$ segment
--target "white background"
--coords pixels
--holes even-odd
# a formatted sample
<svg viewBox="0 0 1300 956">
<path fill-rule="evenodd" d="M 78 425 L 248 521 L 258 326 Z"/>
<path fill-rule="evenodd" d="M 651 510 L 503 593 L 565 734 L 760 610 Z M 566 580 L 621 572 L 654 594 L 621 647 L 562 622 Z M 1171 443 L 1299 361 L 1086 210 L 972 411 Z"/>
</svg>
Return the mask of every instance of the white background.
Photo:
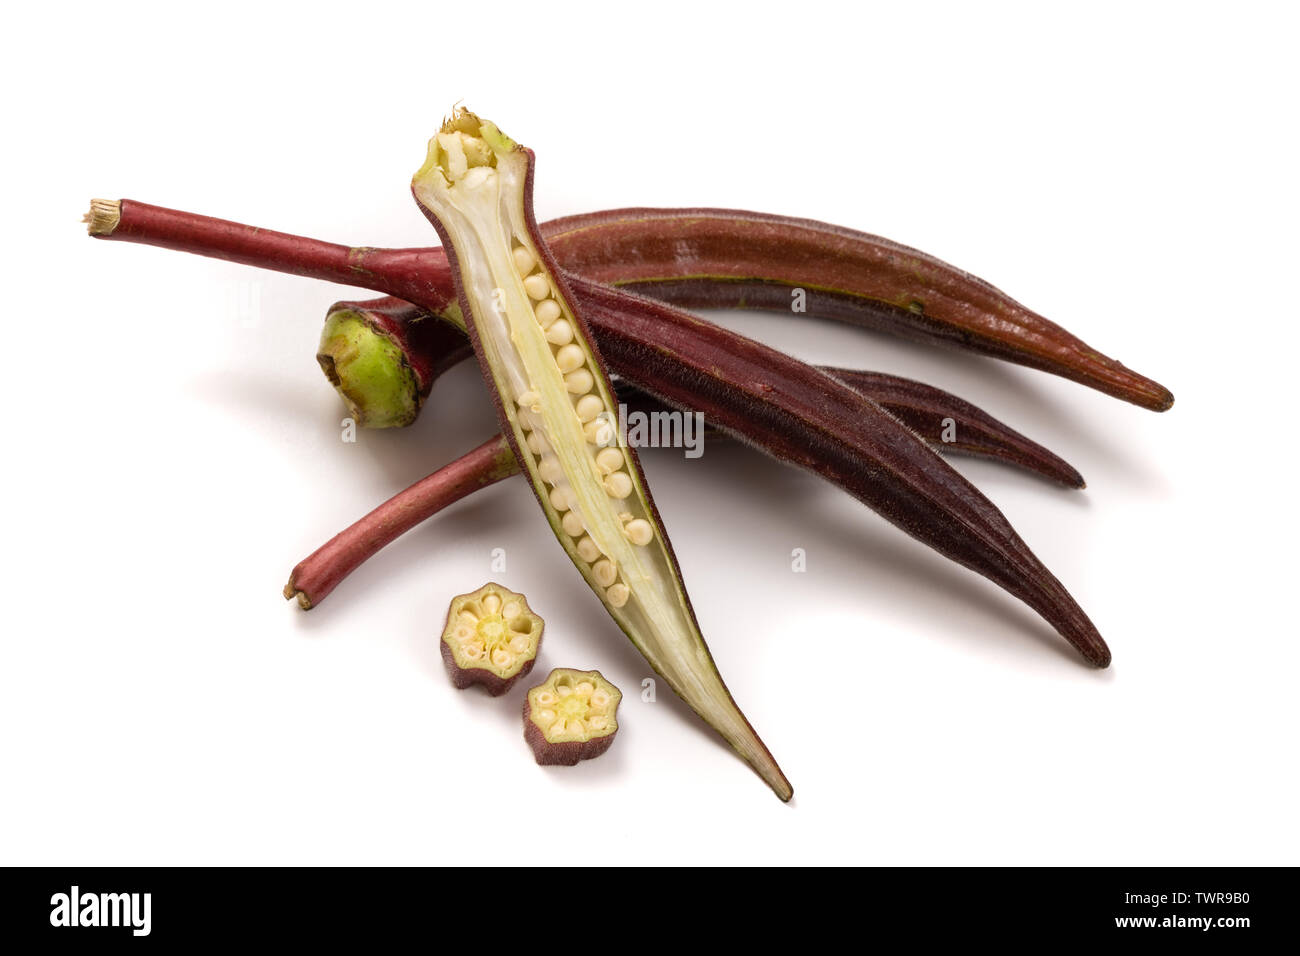
<svg viewBox="0 0 1300 956">
<path fill-rule="evenodd" d="M 10 10 L 4 59 L 5 467 L 0 729 L 0 862 L 49 864 L 554 862 L 1296 864 L 1297 848 L 1294 418 L 1297 223 L 1295 13 L 1281 5 L 906 5 L 539 5 L 219 4 L 192 20 L 175 5 Z M 1089 488 L 1072 493 L 996 464 L 957 459 L 1088 610 L 1115 651 L 1109 671 L 1089 670 L 1043 621 L 990 583 L 935 556 L 823 481 L 719 443 L 690 463 L 675 452 L 645 452 L 645 464 L 721 671 L 797 789 L 784 807 L 670 693 L 643 704 L 635 691 L 648 669 L 571 570 L 518 478 L 474 497 L 393 545 L 309 614 L 279 596 L 289 568 L 326 538 L 392 493 L 481 441 L 496 428 L 475 369 L 466 364 L 441 381 L 416 428 L 340 441 L 341 406 L 311 358 L 325 307 L 350 290 L 150 248 L 90 241 L 77 221 L 91 196 L 128 197 L 354 244 L 419 245 L 434 241 L 406 186 L 443 114 L 459 99 L 538 151 L 538 218 L 623 205 L 717 205 L 809 216 L 890 236 L 975 272 L 1176 392 L 1176 408 L 1159 416 L 1041 373 L 828 324 L 735 312 L 718 319 L 805 358 L 896 372 L 947 387 L 1051 446 L 1083 471 Z M 526 593 L 548 621 L 541 666 L 598 667 L 627 692 L 619 740 L 608 756 L 574 769 L 539 769 L 521 738 L 519 702 L 451 689 L 435 644 L 449 598 L 494 577 Z M 489 574 L 495 547 L 507 549 L 508 573 Z M 790 572 L 794 547 L 807 549 L 807 573 Z"/>
</svg>

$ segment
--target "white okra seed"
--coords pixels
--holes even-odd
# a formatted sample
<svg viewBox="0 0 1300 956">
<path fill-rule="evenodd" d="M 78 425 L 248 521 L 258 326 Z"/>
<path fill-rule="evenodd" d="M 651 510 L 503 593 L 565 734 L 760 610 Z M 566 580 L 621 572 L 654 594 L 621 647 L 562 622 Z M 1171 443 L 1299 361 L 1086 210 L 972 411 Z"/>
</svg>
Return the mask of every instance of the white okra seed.
<svg viewBox="0 0 1300 956">
<path fill-rule="evenodd" d="M 598 470 L 605 476 L 621 469 L 624 462 L 624 457 L 621 451 L 615 448 L 603 448 L 596 454 L 595 459 Z"/>
<path fill-rule="evenodd" d="M 569 373 L 581 367 L 585 362 L 585 356 L 580 346 L 573 344 L 568 344 L 560 348 L 555 355 L 556 364 L 562 373 Z"/>
<path fill-rule="evenodd" d="M 512 253 L 516 269 L 521 276 L 528 276 L 533 270 L 536 265 L 536 260 L 533 256 L 530 251 L 521 245 L 517 245 L 513 248 Z"/>
<path fill-rule="evenodd" d="M 605 593 L 609 604 L 616 608 L 620 608 L 626 604 L 630 596 L 630 590 L 626 585 L 620 582 L 613 585 L 607 589 Z"/>
<path fill-rule="evenodd" d="M 540 403 L 541 398 L 538 392 L 530 389 L 519 395 L 516 400 L 517 404 L 522 407 L 530 407 Z"/>
<path fill-rule="evenodd" d="M 607 445 L 613 440 L 614 434 L 613 426 L 606 420 L 599 420 L 585 424 L 584 429 L 584 436 L 587 442 L 594 445 Z"/>
<path fill-rule="evenodd" d="M 592 567 L 592 572 L 597 583 L 603 587 L 608 587 L 615 583 L 617 579 L 617 568 L 614 562 L 607 558 L 602 558 L 594 563 Z"/>
<path fill-rule="evenodd" d="M 540 325 L 545 329 L 549 329 L 554 322 L 560 317 L 561 313 L 560 307 L 554 299 L 548 298 L 536 304 L 535 312 L 536 318 Z"/>
<path fill-rule="evenodd" d="M 501 608 L 501 600 L 496 594 L 489 594 L 483 598 L 483 607 L 488 614 L 494 614 Z"/>
<path fill-rule="evenodd" d="M 600 555 L 599 549 L 593 540 L 588 536 L 584 536 L 576 542 L 576 550 L 579 556 L 586 562 L 591 563 L 598 559 Z"/>
<path fill-rule="evenodd" d="M 539 273 L 540 274 L 529 275 L 524 279 L 523 283 L 526 293 L 534 300 L 541 300 L 547 298 L 550 294 L 550 286 L 546 276 Z"/>
<path fill-rule="evenodd" d="M 581 518 L 576 511 L 568 511 L 563 515 L 562 522 L 563 529 L 566 533 L 575 538 L 579 537 L 585 529 Z"/>
<path fill-rule="evenodd" d="M 548 454 L 542 457 L 538 464 L 538 473 L 541 478 L 548 483 L 553 485 L 559 482 L 563 476 L 563 471 L 556 456 Z"/>
<path fill-rule="evenodd" d="M 571 324 L 565 319 L 558 319 L 547 328 L 545 338 L 553 345 L 562 346 L 572 342 L 574 335 Z"/>
<path fill-rule="evenodd" d="M 569 499 L 566 488 L 562 487 L 554 487 L 548 495 L 551 504 L 557 511 L 562 512 L 570 510 Z"/>
<path fill-rule="evenodd" d="M 594 379 L 591 373 L 585 368 L 580 368 L 563 376 L 568 393 L 576 395 L 584 395 L 592 390 L 594 383 Z"/>
<path fill-rule="evenodd" d="M 526 437 L 526 442 L 527 446 L 532 453 L 536 455 L 541 455 L 543 449 L 541 436 L 535 431 L 529 431 Z"/>
<path fill-rule="evenodd" d="M 600 398 L 593 394 L 586 394 L 577 400 L 574 407 L 578 418 L 584 424 L 593 420 L 604 410 L 604 404 Z"/>
<path fill-rule="evenodd" d="M 632 493 L 633 485 L 631 478 L 624 472 L 619 471 L 608 475 L 604 480 L 604 486 L 609 496 L 618 499 L 626 498 Z"/>
<path fill-rule="evenodd" d="M 647 520 L 637 518 L 627 523 L 624 528 L 624 534 L 633 545 L 643 546 L 649 544 L 653 537 L 653 527 Z"/>
</svg>

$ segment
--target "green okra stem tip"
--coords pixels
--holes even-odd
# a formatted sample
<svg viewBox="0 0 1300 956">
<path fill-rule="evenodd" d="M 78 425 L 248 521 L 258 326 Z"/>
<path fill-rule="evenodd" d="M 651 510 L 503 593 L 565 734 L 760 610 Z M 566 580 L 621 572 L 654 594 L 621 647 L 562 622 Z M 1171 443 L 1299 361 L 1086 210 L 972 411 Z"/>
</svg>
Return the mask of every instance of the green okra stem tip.
<svg viewBox="0 0 1300 956">
<path fill-rule="evenodd" d="M 327 318 L 316 357 L 324 373 L 339 393 L 357 424 L 373 428 L 400 427 L 412 424 L 420 409 L 419 385 L 398 344 L 371 326 L 359 312 L 345 309 L 332 312 Z"/>
</svg>

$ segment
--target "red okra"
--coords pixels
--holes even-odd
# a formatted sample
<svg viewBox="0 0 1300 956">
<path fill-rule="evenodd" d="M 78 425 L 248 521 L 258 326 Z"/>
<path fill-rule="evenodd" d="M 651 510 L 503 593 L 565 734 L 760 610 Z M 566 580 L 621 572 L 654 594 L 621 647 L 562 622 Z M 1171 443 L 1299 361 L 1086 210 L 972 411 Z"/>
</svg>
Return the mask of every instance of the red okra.
<svg viewBox="0 0 1300 956">
<path fill-rule="evenodd" d="M 440 374 L 473 353 L 466 336 L 415 306 L 388 297 L 366 302 L 340 302 L 329 309 L 317 358 L 359 424 L 382 427 L 412 424 Z M 941 453 L 962 453 L 1001 460 L 1075 489 L 1085 487 L 1081 474 L 1064 460 L 963 399 L 930 385 L 883 373 L 839 368 L 819 367 L 881 405 Z M 645 403 L 647 397 L 623 383 L 618 389 L 621 400 Z M 663 406 L 650 398 L 646 411 L 662 410 Z M 596 327 L 598 342 L 604 332 Z"/>
<path fill-rule="evenodd" d="M 709 421 L 783 460 L 808 468 L 839 485 L 899 527 L 954 560 L 994 581 L 1035 609 L 1096 666 L 1108 666 L 1110 651 L 1082 610 L 1015 533 L 999 510 L 892 416 L 844 384 L 788 356 L 659 303 L 569 275 L 568 286 L 585 305 L 585 318 L 604 333 L 599 344 L 610 365 L 632 383 L 670 404 L 704 411 Z M 464 322 L 455 303 L 445 256 L 429 254 L 423 266 L 417 250 L 354 249 L 125 201 L 91 209 L 90 232 L 102 238 L 118 237 L 246 263 L 288 273 L 324 277 L 406 299 L 452 323 Z"/>
<path fill-rule="evenodd" d="M 791 313 L 794 289 L 802 290 L 807 315 L 836 319 L 925 342 L 966 349 L 1059 375 L 1146 408 L 1162 412 L 1174 404 L 1170 390 L 1100 353 L 1058 325 L 1028 309 L 988 283 L 924 253 L 877 236 L 819 222 L 744 211 L 709 209 L 620 209 L 562 218 L 540 227 L 561 266 L 595 280 L 628 288 L 685 307 L 746 307 Z M 288 272 L 371 288 L 418 303 L 438 313 L 453 299 L 445 256 L 441 249 L 382 249 L 333 245 L 122 199 L 120 204 L 96 200 L 88 219 L 93 235 L 136 241 L 269 268 L 282 260 Z"/>
</svg>

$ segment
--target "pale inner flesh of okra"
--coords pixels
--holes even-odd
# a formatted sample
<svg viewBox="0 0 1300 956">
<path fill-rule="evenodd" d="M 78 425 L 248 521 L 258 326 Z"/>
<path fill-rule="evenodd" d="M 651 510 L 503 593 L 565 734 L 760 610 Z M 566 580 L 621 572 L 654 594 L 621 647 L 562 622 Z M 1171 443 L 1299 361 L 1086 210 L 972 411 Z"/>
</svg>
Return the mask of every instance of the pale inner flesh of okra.
<svg viewBox="0 0 1300 956">
<path fill-rule="evenodd" d="M 491 124 L 475 121 L 462 129 L 445 127 L 430 143 L 428 160 L 413 182 L 417 198 L 435 213 L 450 236 L 482 349 L 486 354 L 523 457 L 558 536 L 613 615 L 656 667 L 679 687 L 717 698 L 718 684 L 701 676 L 714 670 L 689 614 L 672 562 L 616 424 L 618 411 L 568 305 L 542 261 L 528 230 L 523 207 L 528 159 Z M 724 719 L 741 735 L 753 733 L 729 713 Z M 693 658 L 691 667 L 674 662 L 682 656 Z"/>
</svg>

